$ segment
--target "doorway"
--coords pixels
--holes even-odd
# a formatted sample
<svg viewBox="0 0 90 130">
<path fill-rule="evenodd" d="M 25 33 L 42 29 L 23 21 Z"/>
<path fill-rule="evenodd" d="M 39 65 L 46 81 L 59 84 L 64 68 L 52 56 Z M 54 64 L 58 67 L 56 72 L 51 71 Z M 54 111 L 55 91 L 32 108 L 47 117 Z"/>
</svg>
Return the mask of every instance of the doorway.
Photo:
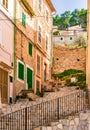
<svg viewBox="0 0 90 130">
<path fill-rule="evenodd" d="M 32 89 L 33 76 L 33 71 L 29 68 L 27 66 L 27 87 L 28 89 Z"/>
<path fill-rule="evenodd" d="M 8 72 L 0 68 L 0 102 L 3 103 L 8 103 Z"/>
</svg>

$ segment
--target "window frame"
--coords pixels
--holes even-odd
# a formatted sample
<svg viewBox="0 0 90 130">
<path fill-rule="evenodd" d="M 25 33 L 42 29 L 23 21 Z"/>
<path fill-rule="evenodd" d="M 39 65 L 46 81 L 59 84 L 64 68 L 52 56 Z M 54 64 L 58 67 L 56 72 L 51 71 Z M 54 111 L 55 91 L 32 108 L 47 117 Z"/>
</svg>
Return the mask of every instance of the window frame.
<svg viewBox="0 0 90 130">
<path fill-rule="evenodd" d="M 8 11 L 8 0 L 2 0 L 2 4 Z"/>
</svg>

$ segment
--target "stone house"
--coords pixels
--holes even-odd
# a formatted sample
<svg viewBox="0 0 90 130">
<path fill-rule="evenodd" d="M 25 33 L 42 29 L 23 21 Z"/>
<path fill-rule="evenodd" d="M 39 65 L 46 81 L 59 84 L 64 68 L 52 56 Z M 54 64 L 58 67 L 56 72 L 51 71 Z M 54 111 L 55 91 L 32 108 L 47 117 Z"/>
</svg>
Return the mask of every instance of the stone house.
<svg viewBox="0 0 90 130">
<path fill-rule="evenodd" d="M 14 27 L 13 22 L 14 6 L 14 1 L 8 0 L 0 0 L 0 103 L 9 103 L 10 100 L 13 96 L 13 63 L 14 49 L 13 51 L 14 47 Z"/>
<path fill-rule="evenodd" d="M 78 25 L 76 26 L 69 27 L 65 30 L 60 30 L 60 35 L 55 36 L 54 34 L 53 37 L 53 45 L 59 45 L 63 46 L 68 45 L 72 45 L 76 37 L 80 36 L 81 35 L 86 38 L 87 37 L 87 33 L 84 29 L 80 28 L 82 27 Z M 54 31 L 56 29 L 53 29 L 53 33 Z"/>
<path fill-rule="evenodd" d="M 14 70 L 15 74 L 14 81 L 15 95 L 16 95 L 22 90 L 33 90 L 35 94 L 37 91 L 41 91 L 41 87 L 45 85 L 47 80 L 51 79 L 51 72 L 52 48 L 51 39 L 52 23 L 52 19 L 53 13 L 55 10 L 51 0 L 26 0 L 28 1 L 20 0 L 16 0 L 16 27 L 15 31 L 16 35 L 15 42 L 15 51 Z"/>
</svg>

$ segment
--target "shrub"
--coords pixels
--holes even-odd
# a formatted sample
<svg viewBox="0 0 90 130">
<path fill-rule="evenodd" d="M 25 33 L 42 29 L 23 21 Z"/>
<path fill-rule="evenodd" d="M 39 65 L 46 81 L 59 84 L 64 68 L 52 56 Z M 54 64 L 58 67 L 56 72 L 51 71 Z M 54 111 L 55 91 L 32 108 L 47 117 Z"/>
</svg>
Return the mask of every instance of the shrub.
<svg viewBox="0 0 90 130">
<path fill-rule="evenodd" d="M 43 92 L 37 91 L 36 94 L 38 96 L 43 97 L 44 93 L 43 95 Z"/>
<path fill-rule="evenodd" d="M 71 86 L 79 86 L 80 89 L 85 89 L 86 87 L 86 75 L 82 70 L 68 69 L 70 70 L 65 70 L 64 72 L 57 74 L 53 74 L 53 76 L 56 80 L 57 78 L 62 80 L 66 82 L 66 84 L 64 85 Z M 72 77 L 76 77 L 77 81 L 76 79 L 76 82 L 71 82 L 71 79 Z"/>
<path fill-rule="evenodd" d="M 22 93 L 21 98 L 28 98 L 28 97 L 27 93 Z"/>
<path fill-rule="evenodd" d="M 83 73 L 83 71 L 82 70 L 70 69 L 69 70 L 65 70 L 64 72 L 58 74 L 54 74 L 52 75 L 55 79 L 59 78 L 57 79 L 65 78 L 65 76 L 69 76 L 73 77 L 71 76 L 77 73 Z"/>
<path fill-rule="evenodd" d="M 60 34 L 61 33 L 57 30 L 58 31 L 54 31 L 53 34 L 54 35 L 59 36 Z"/>
<path fill-rule="evenodd" d="M 78 35 L 80 36 L 76 37 L 73 44 L 81 47 L 85 47 L 86 45 L 86 41 L 87 43 L 86 37 L 82 35 Z"/>
</svg>

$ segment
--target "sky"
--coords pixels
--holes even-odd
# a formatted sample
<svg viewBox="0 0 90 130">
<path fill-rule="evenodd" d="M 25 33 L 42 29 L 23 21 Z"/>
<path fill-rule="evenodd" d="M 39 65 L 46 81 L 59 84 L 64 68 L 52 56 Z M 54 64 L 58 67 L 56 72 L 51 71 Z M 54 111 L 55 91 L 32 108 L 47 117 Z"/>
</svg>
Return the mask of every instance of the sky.
<svg viewBox="0 0 90 130">
<path fill-rule="evenodd" d="M 84 8 L 87 9 L 87 0 L 51 0 L 56 10 L 57 14 L 59 14 L 59 15 L 65 12 L 65 11 L 69 11 L 68 10 L 72 12 L 73 11 L 75 10 L 73 9 L 77 9 L 76 8 L 80 10 L 80 9 Z"/>
</svg>

